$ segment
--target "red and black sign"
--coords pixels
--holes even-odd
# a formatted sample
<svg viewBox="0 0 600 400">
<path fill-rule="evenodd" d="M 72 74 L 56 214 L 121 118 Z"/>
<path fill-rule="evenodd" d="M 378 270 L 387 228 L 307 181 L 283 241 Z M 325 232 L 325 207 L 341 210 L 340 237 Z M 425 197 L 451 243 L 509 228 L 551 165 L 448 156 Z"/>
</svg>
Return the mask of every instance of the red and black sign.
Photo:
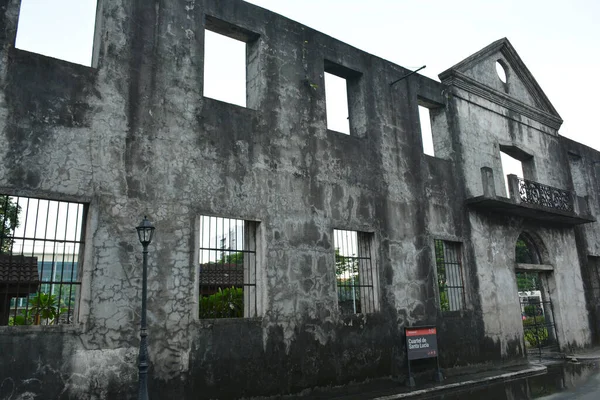
<svg viewBox="0 0 600 400">
<path fill-rule="evenodd" d="M 407 353 L 409 361 L 412 360 L 436 357 L 438 356 L 437 341 L 437 331 L 435 327 L 415 327 L 411 328 L 405 328 Z"/>
</svg>

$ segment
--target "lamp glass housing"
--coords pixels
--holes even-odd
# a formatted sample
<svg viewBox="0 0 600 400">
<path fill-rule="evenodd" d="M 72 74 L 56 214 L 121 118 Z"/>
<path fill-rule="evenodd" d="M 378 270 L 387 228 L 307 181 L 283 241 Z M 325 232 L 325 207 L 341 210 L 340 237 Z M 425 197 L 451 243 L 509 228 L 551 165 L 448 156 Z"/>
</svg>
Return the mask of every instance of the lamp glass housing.
<svg viewBox="0 0 600 400">
<path fill-rule="evenodd" d="M 140 225 L 136 227 L 137 232 L 139 240 L 141 244 L 146 246 L 150 244 L 152 240 L 155 228 L 149 220 L 145 216 Z"/>
</svg>

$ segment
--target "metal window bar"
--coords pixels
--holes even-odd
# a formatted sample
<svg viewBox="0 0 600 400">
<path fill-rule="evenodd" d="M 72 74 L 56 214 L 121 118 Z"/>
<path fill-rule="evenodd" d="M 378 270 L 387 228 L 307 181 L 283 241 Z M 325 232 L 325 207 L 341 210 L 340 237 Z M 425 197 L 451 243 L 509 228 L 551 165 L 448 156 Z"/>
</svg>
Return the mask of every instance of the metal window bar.
<svg viewBox="0 0 600 400">
<path fill-rule="evenodd" d="M 206 216 L 200 216 L 199 278 L 199 318 L 229 318 L 252 317 L 257 316 L 257 299 L 256 280 L 257 272 L 256 249 L 256 222 L 237 219 Z"/>
<path fill-rule="evenodd" d="M 335 265 L 336 273 L 336 285 L 339 310 L 344 315 L 374 312 L 376 308 L 375 299 L 372 254 L 371 250 L 372 234 L 360 232 L 343 230 L 334 230 Z"/>
<path fill-rule="evenodd" d="M 527 297 L 520 297 L 521 310 L 522 314 L 525 346 L 529 354 L 537 354 L 541 357 L 544 352 L 553 351 L 558 351 L 559 347 L 556 326 L 554 318 L 553 305 L 551 301 L 544 301 L 532 295 Z"/>
<path fill-rule="evenodd" d="M 465 303 L 465 295 L 461 256 L 461 248 L 460 243 L 447 241 L 436 239 L 434 243 L 439 294 L 439 298 L 441 311 L 455 311 L 464 309 Z"/>
<path fill-rule="evenodd" d="M 81 264 L 84 241 L 83 236 L 87 207 L 80 203 L 50 200 L 37 198 L 0 194 L 0 325 L 43 325 L 72 324 L 76 318 L 78 296 L 81 285 L 79 269 Z"/>
</svg>

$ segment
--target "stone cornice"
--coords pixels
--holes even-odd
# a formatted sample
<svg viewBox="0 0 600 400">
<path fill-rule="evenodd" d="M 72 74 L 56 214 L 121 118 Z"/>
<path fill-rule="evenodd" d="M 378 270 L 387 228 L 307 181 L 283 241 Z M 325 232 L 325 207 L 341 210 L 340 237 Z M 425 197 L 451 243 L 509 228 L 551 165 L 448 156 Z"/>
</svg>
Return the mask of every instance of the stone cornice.
<svg viewBox="0 0 600 400">
<path fill-rule="evenodd" d="M 445 75 L 442 83 L 446 85 L 455 87 L 482 98 L 507 109 L 543 124 L 553 129 L 558 130 L 562 124 L 563 120 L 559 117 L 524 103 L 490 87 L 478 82 L 462 73 L 456 70 L 445 71 Z"/>
</svg>

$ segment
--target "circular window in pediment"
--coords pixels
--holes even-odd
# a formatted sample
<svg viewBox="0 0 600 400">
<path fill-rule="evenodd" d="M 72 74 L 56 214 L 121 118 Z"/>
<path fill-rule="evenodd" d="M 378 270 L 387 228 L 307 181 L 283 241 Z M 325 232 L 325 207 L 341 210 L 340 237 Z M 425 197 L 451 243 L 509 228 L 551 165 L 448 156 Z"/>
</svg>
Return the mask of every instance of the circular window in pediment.
<svg viewBox="0 0 600 400">
<path fill-rule="evenodd" d="M 503 83 L 506 83 L 507 81 L 507 76 L 506 69 L 499 59 L 495 64 L 496 64 L 496 71 L 499 78 Z"/>
</svg>

